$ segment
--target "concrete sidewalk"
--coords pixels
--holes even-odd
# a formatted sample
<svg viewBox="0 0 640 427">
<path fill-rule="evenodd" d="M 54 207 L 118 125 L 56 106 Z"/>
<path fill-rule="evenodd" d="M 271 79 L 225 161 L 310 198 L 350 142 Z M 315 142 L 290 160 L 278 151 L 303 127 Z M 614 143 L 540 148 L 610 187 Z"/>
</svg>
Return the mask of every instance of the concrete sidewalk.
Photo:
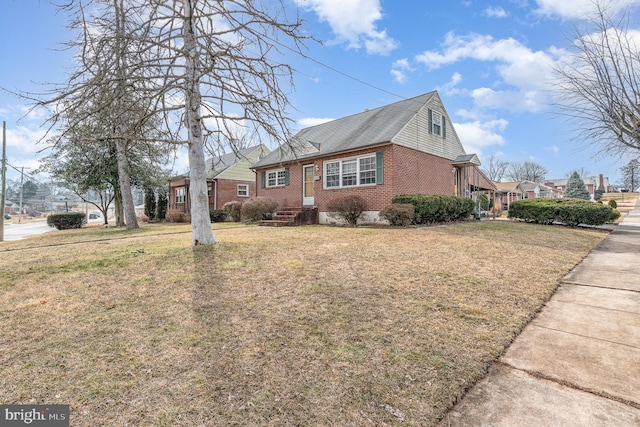
<svg viewBox="0 0 640 427">
<path fill-rule="evenodd" d="M 640 426 L 640 198 L 635 207 L 591 253 L 564 278 L 558 290 L 537 316 L 516 339 L 486 377 L 470 390 L 442 421 L 441 427 L 456 426 L 560 426 L 564 427 L 607 426 Z"/>
</svg>

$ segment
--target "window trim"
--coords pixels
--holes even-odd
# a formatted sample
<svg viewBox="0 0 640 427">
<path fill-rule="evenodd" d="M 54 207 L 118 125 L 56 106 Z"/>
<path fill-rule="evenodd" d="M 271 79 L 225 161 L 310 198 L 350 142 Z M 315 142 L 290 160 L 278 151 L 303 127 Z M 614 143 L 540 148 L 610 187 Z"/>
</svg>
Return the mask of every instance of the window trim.
<svg viewBox="0 0 640 427">
<path fill-rule="evenodd" d="M 250 197 L 250 186 L 247 184 L 237 184 L 237 197 L 246 197 L 246 198 Z M 240 189 L 242 187 L 244 187 L 246 190 L 246 194 L 241 194 Z"/>
<path fill-rule="evenodd" d="M 323 161 L 323 189 L 328 190 L 347 188 L 364 187 L 369 187 L 378 185 L 378 163 L 380 160 L 378 154 L 374 152 L 360 155 Z M 355 181 L 355 185 L 344 185 L 343 167 L 344 163 L 351 163 L 355 161 L 356 168 Z M 329 175 L 335 178 L 336 174 L 328 175 L 327 168 L 329 164 L 335 164 L 338 163 L 338 168 L 337 181 L 339 185 L 328 186 L 327 184 Z M 369 158 L 373 159 L 374 168 L 365 171 L 361 170 L 361 160 Z M 363 184 L 361 182 L 363 172 L 369 172 L 374 171 L 374 182 Z"/>
<path fill-rule="evenodd" d="M 443 115 L 438 112 L 434 111 L 432 113 L 432 128 L 431 130 L 432 134 L 442 137 L 442 119 Z M 437 126 L 438 130 L 436 133 L 436 127 Z"/>
<path fill-rule="evenodd" d="M 265 188 L 269 188 L 282 187 L 287 185 L 286 182 L 287 181 L 286 176 L 287 173 L 286 168 L 275 169 L 267 170 L 265 176 Z M 269 176 L 271 173 L 275 174 L 275 184 L 270 186 L 269 182 L 270 180 Z M 279 178 L 278 176 L 279 172 L 283 174 L 281 178 L 283 183 L 279 183 Z"/>
<path fill-rule="evenodd" d="M 177 204 L 185 204 L 186 202 L 186 187 L 178 187 L 174 189 L 174 203 Z"/>
</svg>

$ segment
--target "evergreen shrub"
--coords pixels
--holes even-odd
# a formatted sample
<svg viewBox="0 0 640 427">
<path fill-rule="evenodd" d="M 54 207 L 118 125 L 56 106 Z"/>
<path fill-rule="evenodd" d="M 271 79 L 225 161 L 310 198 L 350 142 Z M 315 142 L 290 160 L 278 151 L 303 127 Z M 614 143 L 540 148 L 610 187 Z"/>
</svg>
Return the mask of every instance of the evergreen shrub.
<svg viewBox="0 0 640 427">
<path fill-rule="evenodd" d="M 558 199 L 535 198 L 517 201 L 512 203 L 508 212 L 508 217 L 513 219 L 515 218 L 539 224 L 551 224 L 555 222 L 559 222 L 571 226 L 576 226 L 580 224 L 596 226 L 615 221 L 621 214 L 608 206 L 581 199 L 566 198 Z"/>
<path fill-rule="evenodd" d="M 415 223 L 420 224 L 428 224 L 467 220 L 471 215 L 475 207 L 474 201 L 470 199 L 455 196 L 439 195 L 431 195 L 418 194 L 414 195 L 401 195 L 393 197 L 392 203 L 407 204 L 412 204 L 415 209 Z"/>
<path fill-rule="evenodd" d="M 224 210 L 215 209 L 211 209 L 209 212 L 211 222 L 213 223 L 226 221 L 227 217 L 227 212 Z"/>
<path fill-rule="evenodd" d="M 64 213 L 60 213 L 52 214 L 47 217 L 47 223 L 50 227 L 54 227 L 59 230 L 73 229 L 82 227 L 82 225 L 86 224 L 86 216 L 84 213 L 76 212 L 66 212 Z"/>
</svg>

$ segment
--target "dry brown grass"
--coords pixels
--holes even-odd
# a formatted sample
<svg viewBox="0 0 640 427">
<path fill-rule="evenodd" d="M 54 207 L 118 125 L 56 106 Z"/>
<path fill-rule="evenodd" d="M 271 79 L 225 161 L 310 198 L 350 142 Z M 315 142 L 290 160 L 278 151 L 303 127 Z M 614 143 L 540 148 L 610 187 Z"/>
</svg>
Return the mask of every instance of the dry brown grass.
<svg viewBox="0 0 640 427">
<path fill-rule="evenodd" d="M 146 226 L 132 236 L 120 230 L 77 230 L 55 233 L 40 239 L 0 244 L 0 320 L 3 330 L 0 340 L 0 403 L 70 403 L 73 426 L 175 426 L 434 425 L 470 385 L 477 381 L 556 288 L 558 281 L 606 235 L 601 231 L 500 222 L 479 222 L 432 228 L 400 229 L 318 227 L 272 228 L 214 225 L 219 244 L 212 248 L 191 250 L 188 226 Z M 71 245 L 32 248 L 62 239 Z"/>
</svg>

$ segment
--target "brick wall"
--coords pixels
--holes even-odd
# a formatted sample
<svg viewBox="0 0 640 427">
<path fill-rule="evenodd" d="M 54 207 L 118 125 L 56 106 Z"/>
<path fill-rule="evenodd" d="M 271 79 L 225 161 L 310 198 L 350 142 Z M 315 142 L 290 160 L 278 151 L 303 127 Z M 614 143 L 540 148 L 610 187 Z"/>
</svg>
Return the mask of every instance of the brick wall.
<svg viewBox="0 0 640 427">
<path fill-rule="evenodd" d="M 216 205 L 217 209 L 222 209 L 225 203 L 232 201 L 236 201 L 243 202 L 247 200 L 251 197 L 256 197 L 256 186 L 255 181 L 231 180 L 222 179 L 217 181 L 217 202 Z M 237 194 L 238 184 L 249 185 L 249 192 L 247 197 L 239 197 Z M 214 194 L 210 195 L 209 202 L 210 208 L 214 210 Z M 212 193 L 216 192 L 215 183 L 212 192 Z"/>
<path fill-rule="evenodd" d="M 405 194 L 438 194 L 453 195 L 453 178 L 451 161 L 449 160 L 397 145 L 389 145 L 381 147 L 373 148 L 345 154 L 341 154 L 289 165 L 289 186 L 266 188 L 261 188 L 262 170 L 258 170 L 258 182 L 257 195 L 271 198 L 277 202 L 280 207 L 302 207 L 302 167 L 312 164 L 316 167 L 316 175 L 323 176 L 323 162 L 329 160 L 357 157 L 382 151 L 384 155 L 384 184 L 377 185 L 331 189 L 323 189 L 323 179 L 314 182 L 315 205 L 320 212 L 325 212 L 330 201 L 336 198 L 352 195 L 358 195 L 364 199 L 367 211 L 379 211 L 390 203 L 394 195 Z"/>
<path fill-rule="evenodd" d="M 454 195 L 454 176 L 452 172 L 452 164 L 450 160 L 400 146 L 393 146 L 393 173 L 394 195 L 405 194 L 431 194 Z"/>
</svg>

